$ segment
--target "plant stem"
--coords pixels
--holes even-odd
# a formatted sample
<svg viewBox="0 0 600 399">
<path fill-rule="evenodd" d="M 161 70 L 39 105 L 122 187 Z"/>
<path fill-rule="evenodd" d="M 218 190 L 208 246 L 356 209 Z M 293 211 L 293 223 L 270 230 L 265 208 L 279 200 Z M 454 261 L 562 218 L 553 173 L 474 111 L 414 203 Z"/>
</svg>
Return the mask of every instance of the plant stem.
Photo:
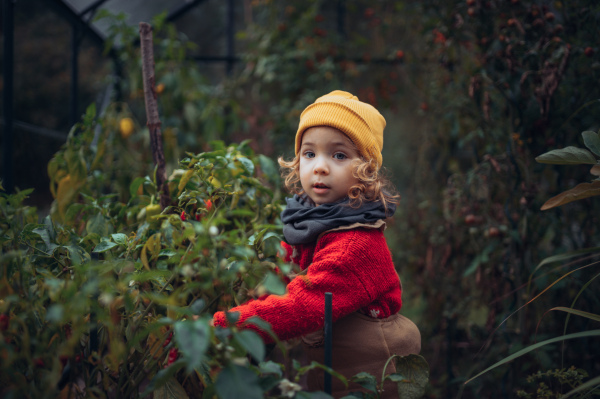
<svg viewBox="0 0 600 399">
<path fill-rule="evenodd" d="M 158 107 L 156 99 L 154 61 L 153 49 L 152 28 L 147 22 L 140 22 L 139 24 L 141 55 L 142 59 L 142 73 L 144 92 L 145 105 L 147 117 L 147 125 L 149 129 L 153 159 L 156 166 L 156 180 L 160 198 L 160 203 L 163 210 L 170 204 L 170 197 L 167 184 L 165 161 L 162 141 L 161 122 L 159 118 Z"/>
<path fill-rule="evenodd" d="M 23 240 L 19 240 L 20 243 L 24 244 L 30 248 L 39 252 L 50 258 L 52 258 L 58 262 L 63 268 L 68 267 L 58 259 L 51 254 L 48 253 L 40 249 L 33 246 L 27 242 Z M 59 275 L 56 277 L 60 276 L 60 272 Z"/>
</svg>

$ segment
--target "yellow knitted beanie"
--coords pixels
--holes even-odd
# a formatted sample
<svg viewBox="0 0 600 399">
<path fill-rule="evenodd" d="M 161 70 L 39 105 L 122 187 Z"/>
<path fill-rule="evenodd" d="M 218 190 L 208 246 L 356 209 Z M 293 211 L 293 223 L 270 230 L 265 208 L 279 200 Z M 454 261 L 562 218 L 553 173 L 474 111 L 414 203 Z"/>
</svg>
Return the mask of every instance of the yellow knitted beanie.
<svg viewBox="0 0 600 399">
<path fill-rule="evenodd" d="M 336 128 L 348 136 L 356 146 L 360 154 L 368 160 L 375 160 L 378 168 L 382 165 L 383 132 L 386 125 L 385 119 L 374 107 L 369 104 L 359 101 L 357 97 L 347 92 L 336 90 L 324 96 L 320 97 L 303 111 L 300 117 L 300 121 L 295 140 L 295 154 L 300 150 L 303 132 L 311 127 L 326 126 Z"/>
</svg>

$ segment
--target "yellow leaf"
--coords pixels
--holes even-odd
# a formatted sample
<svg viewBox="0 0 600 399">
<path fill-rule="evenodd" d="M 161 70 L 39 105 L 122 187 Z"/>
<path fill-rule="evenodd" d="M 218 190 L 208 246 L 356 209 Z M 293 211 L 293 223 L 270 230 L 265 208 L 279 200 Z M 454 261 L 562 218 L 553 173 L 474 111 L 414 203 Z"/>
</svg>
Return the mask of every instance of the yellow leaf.
<svg viewBox="0 0 600 399">
<path fill-rule="evenodd" d="M 189 169 L 191 170 L 187 170 L 181 178 L 179 182 L 178 189 L 178 194 L 182 194 L 181 193 L 190 179 L 193 174 L 193 170 Z"/>
<path fill-rule="evenodd" d="M 147 270 L 151 270 L 150 269 L 146 252 L 147 248 L 148 247 L 144 246 L 141 252 L 141 256 L 140 256 L 142 263 Z"/>
<path fill-rule="evenodd" d="M 594 196 L 600 195 L 600 181 L 595 181 L 591 183 L 582 183 L 573 188 L 562 193 L 548 200 L 541 208 L 541 210 L 545 210 L 553 208 L 559 206 L 578 200 Z"/>
<path fill-rule="evenodd" d="M 56 199 L 58 206 L 59 215 L 63 220 L 67 207 L 71 204 L 78 193 L 78 191 L 83 182 L 74 180 L 69 173 L 67 175 L 60 180 L 58 184 L 58 188 L 56 194 Z"/>
<path fill-rule="evenodd" d="M 212 175 L 209 179 L 210 184 L 214 186 L 216 188 L 220 188 L 222 187 L 222 183 L 216 178 L 213 176 Z"/>
<path fill-rule="evenodd" d="M 146 269 L 150 270 L 148 258 L 148 252 L 152 260 L 157 259 L 161 249 L 161 233 L 157 233 L 148 238 L 142 249 L 140 257 L 143 264 Z"/>
</svg>

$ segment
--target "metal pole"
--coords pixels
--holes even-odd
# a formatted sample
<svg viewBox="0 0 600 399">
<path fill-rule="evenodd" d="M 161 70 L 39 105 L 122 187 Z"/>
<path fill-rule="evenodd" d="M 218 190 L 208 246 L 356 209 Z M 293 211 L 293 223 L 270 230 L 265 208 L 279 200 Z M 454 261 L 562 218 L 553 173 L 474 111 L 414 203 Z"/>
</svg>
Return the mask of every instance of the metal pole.
<svg viewBox="0 0 600 399">
<path fill-rule="evenodd" d="M 70 99 L 70 122 L 72 126 L 77 122 L 79 118 L 78 111 L 78 64 L 79 42 L 78 38 L 79 34 L 79 27 L 72 23 L 71 59 L 71 76 Z"/>
<path fill-rule="evenodd" d="M 324 344 L 325 353 L 324 354 L 324 366 L 331 368 L 332 366 L 332 298 L 332 293 L 328 292 L 325 295 L 325 313 L 324 336 L 325 341 Z M 332 377 L 330 373 L 326 372 L 324 374 L 324 392 L 331 395 L 332 387 Z"/>
<path fill-rule="evenodd" d="M 228 5 L 227 30 L 227 57 L 226 72 L 228 77 L 230 77 L 233 70 L 234 44 L 234 4 L 233 0 L 228 0 Z"/>
<path fill-rule="evenodd" d="M 4 37 L 3 86 L 4 86 L 3 93 L 4 127 L 3 140 L 3 185 L 6 192 L 11 193 L 14 187 L 13 176 L 13 94 L 14 87 L 13 85 L 14 79 L 14 10 L 15 0 L 4 0 L 3 5 L 3 33 Z"/>
</svg>

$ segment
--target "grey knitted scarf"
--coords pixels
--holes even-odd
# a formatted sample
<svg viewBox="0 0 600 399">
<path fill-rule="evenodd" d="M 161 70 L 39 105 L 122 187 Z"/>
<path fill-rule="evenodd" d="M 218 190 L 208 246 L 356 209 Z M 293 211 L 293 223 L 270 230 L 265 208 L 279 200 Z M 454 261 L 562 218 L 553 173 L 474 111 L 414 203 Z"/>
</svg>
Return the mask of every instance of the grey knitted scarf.
<svg viewBox="0 0 600 399">
<path fill-rule="evenodd" d="M 305 196 L 295 195 L 291 198 L 286 198 L 287 207 L 281 214 L 281 219 L 284 224 L 283 231 L 286 241 L 292 245 L 313 243 L 321 233 L 331 229 L 356 223 L 371 223 L 393 215 L 396 208 L 395 204 L 388 204 L 387 215 L 384 207 L 380 201 L 364 202 L 360 208 L 350 208 L 348 197 L 337 202 L 316 206 Z"/>
</svg>

